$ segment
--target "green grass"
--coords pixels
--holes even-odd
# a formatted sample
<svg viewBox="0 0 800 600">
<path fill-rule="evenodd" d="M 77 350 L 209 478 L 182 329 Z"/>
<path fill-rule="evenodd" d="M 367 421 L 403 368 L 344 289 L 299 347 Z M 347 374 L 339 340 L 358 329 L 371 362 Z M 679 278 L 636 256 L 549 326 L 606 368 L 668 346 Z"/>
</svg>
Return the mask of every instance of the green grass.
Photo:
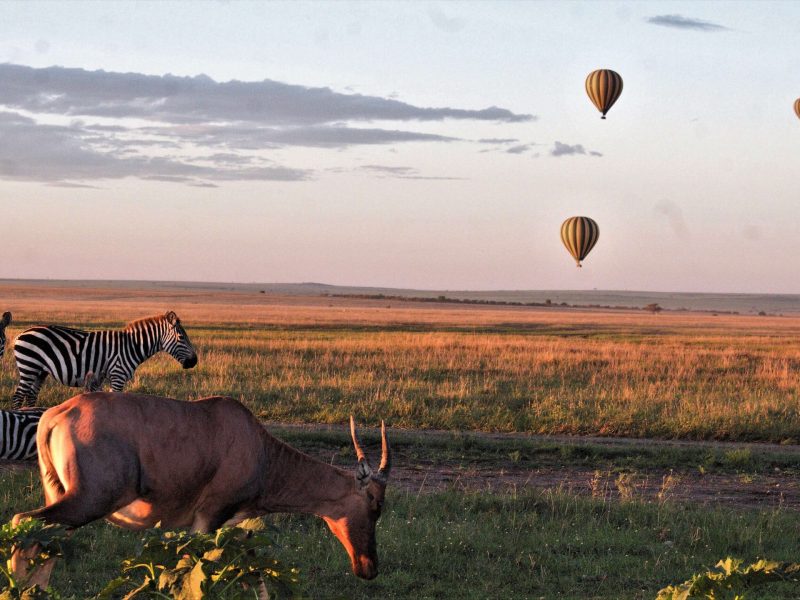
<svg viewBox="0 0 800 600">
<path fill-rule="evenodd" d="M 346 554 L 319 518 L 278 515 L 269 518 L 278 528 L 279 558 L 299 566 L 307 595 L 318 598 L 653 598 L 660 588 L 712 566 L 720 558 L 730 554 L 750 560 L 764 556 L 777 560 L 796 560 L 800 515 L 786 511 L 730 511 L 668 503 L 611 502 L 573 496 L 563 492 L 529 492 L 513 495 L 442 493 L 428 495 L 394 491 L 389 496 L 378 530 L 380 577 L 368 583 L 351 575 Z M 122 558 L 135 551 L 137 535 L 102 522 L 80 529 L 74 536 L 71 556 L 56 567 L 52 585 L 70 598 L 86 598 L 114 576 Z M 7 519 L 15 512 L 40 505 L 39 486 L 33 473 L 0 474 L 0 518 Z M 770 598 L 796 598 L 797 590 L 784 584 L 770 587 Z"/>
</svg>

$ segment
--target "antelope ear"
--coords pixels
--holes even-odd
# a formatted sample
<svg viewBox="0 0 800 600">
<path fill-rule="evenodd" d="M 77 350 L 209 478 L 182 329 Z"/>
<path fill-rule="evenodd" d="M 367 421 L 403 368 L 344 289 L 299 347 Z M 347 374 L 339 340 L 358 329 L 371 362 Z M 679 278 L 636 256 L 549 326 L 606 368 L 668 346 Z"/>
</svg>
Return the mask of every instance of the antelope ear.
<svg viewBox="0 0 800 600">
<path fill-rule="evenodd" d="M 355 476 L 357 482 L 362 489 L 367 486 L 372 476 L 372 470 L 366 460 L 360 460 L 357 466 Z"/>
<path fill-rule="evenodd" d="M 177 314 L 173 311 L 169 311 L 164 315 L 166 319 L 171 325 L 175 325 L 178 319 Z"/>
<path fill-rule="evenodd" d="M 2 320 L 0 320 L 0 327 L 5 327 L 10 324 L 12 319 L 12 315 L 11 312 L 5 311 L 2 316 Z"/>
</svg>

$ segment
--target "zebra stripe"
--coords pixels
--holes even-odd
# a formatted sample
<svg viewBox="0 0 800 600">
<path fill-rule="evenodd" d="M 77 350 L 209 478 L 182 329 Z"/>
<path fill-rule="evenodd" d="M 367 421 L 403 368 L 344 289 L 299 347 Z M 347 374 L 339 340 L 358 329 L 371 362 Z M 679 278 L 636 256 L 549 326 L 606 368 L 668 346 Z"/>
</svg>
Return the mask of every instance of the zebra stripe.
<svg viewBox="0 0 800 600">
<path fill-rule="evenodd" d="M 37 456 L 36 441 L 36 434 L 39 421 L 46 408 L 31 408 L 23 410 L 0 411 L 0 459 L 9 460 L 26 460 Z"/>
<path fill-rule="evenodd" d="M 12 317 L 11 312 L 5 312 L 0 319 L 0 359 L 4 354 L 6 342 L 6 327 L 11 323 Z"/>
<path fill-rule="evenodd" d="M 121 330 L 85 331 L 56 325 L 35 327 L 27 330 L 18 336 L 14 345 L 14 352 L 19 373 L 19 383 L 12 399 L 13 408 L 35 404 L 41 386 L 48 374 L 64 385 L 75 387 L 83 386 L 87 380 L 87 373 L 94 372 L 90 391 L 99 390 L 106 377 L 110 380 L 112 391 L 120 392 L 140 364 L 160 351 L 166 351 L 185 368 L 193 368 L 197 363 L 196 352 L 176 314 L 171 311 L 163 315 L 150 317 L 131 322 Z"/>
</svg>

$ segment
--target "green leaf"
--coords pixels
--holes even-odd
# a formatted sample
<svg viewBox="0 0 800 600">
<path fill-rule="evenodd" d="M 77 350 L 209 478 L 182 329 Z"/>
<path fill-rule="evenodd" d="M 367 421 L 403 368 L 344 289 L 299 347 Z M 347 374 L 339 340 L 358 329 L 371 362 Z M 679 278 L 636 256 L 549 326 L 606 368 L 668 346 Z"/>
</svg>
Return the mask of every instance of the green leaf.
<svg viewBox="0 0 800 600">
<path fill-rule="evenodd" d="M 120 576 L 108 582 L 102 590 L 95 596 L 93 600 L 110 600 L 118 590 L 128 584 L 130 580 L 128 577 Z"/>
</svg>

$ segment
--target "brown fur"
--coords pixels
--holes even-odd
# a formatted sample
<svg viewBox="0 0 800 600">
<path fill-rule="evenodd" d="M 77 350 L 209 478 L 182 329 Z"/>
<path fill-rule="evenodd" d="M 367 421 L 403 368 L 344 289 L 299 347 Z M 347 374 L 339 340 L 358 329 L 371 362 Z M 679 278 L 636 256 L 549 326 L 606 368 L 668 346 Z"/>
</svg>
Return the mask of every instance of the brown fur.
<svg viewBox="0 0 800 600">
<path fill-rule="evenodd" d="M 373 476 L 365 460 L 360 481 L 353 474 L 311 458 L 270 435 L 249 410 L 232 398 L 214 397 L 188 402 L 146 395 L 98 392 L 81 394 L 45 412 L 38 428 L 39 463 L 47 506 L 14 516 L 14 522 L 30 517 L 75 528 L 101 518 L 130 529 L 150 528 L 160 521 L 164 528 L 187 528 L 205 533 L 252 516 L 273 512 L 311 513 L 323 518 L 348 552 L 355 575 L 372 579 L 377 573 L 375 526 L 384 499 L 385 481 L 380 472 Z M 52 565 L 42 569 L 38 582 L 45 585 Z M 18 559 L 14 568 L 23 575 Z M 364 467 L 370 476 L 363 480 Z"/>
</svg>

